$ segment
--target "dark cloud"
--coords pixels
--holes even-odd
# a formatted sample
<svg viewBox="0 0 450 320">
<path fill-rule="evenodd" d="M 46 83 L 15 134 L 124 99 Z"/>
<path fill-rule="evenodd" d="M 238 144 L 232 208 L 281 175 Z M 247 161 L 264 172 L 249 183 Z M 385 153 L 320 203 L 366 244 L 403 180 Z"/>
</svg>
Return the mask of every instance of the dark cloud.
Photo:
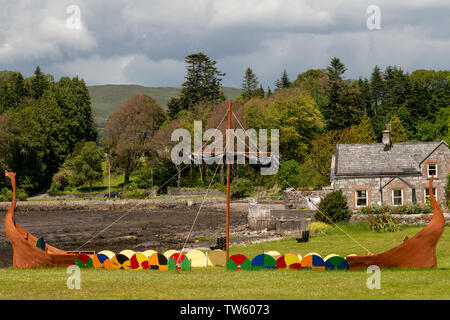
<svg viewBox="0 0 450 320">
<path fill-rule="evenodd" d="M 368 16 L 366 9 L 373 1 L 359 0 L 314 1 L 310 0 L 244 0 L 214 1 L 210 0 L 130 1 L 120 0 L 95 2 L 87 0 L 41 1 L 3 1 L 0 16 L 0 68 L 20 71 L 29 76 L 38 64 L 47 72 L 60 76 L 80 76 L 90 84 L 113 83 L 132 83 L 155 86 L 179 86 L 183 80 L 185 70 L 183 60 L 188 54 L 202 51 L 218 62 L 218 67 L 227 74 L 222 83 L 239 88 L 246 66 L 252 67 L 264 87 L 271 86 L 285 68 L 293 80 L 299 72 L 312 68 L 325 68 L 333 56 L 340 57 L 349 70 L 345 75 L 349 78 L 368 76 L 375 65 L 397 65 L 409 71 L 419 68 L 436 69 L 448 69 L 450 6 L 447 1 L 377 1 L 381 12 L 381 30 L 368 30 L 366 24 Z M 70 4 L 80 7 L 82 27 L 79 31 L 67 29 L 67 19 L 71 16 L 65 11 Z"/>
</svg>

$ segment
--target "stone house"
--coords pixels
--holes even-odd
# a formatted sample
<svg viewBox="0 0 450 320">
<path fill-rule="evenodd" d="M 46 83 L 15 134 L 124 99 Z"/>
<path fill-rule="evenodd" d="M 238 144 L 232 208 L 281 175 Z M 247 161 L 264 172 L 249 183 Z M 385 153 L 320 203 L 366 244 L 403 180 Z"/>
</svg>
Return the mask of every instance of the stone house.
<svg viewBox="0 0 450 320">
<path fill-rule="evenodd" d="M 330 179 L 333 190 L 341 189 L 348 200 L 348 207 L 354 211 L 364 206 L 385 204 L 392 205 L 400 205 L 408 203 L 414 203 L 425 204 L 429 195 L 428 183 L 430 176 L 434 175 L 433 187 L 432 191 L 440 204 L 445 207 L 447 203 L 446 194 L 446 177 L 450 170 L 450 151 L 448 146 L 444 141 L 438 142 L 416 142 L 392 143 L 390 131 L 386 129 L 383 133 L 382 143 L 362 144 L 337 144 L 336 153 L 332 158 Z"/>
</svg>

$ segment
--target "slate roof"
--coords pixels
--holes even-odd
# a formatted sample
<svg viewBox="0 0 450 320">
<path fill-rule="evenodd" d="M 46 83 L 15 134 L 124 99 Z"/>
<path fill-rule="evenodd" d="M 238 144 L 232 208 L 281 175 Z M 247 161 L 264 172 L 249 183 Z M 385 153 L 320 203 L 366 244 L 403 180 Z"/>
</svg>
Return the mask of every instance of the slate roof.
<svg viewBox="0 0 450 320">
<path fill-rule="evenodd" d="M 394 143 L 389 151 L 384 151 L 384 143 L 360 144 L 338 144 L 336 150 L 335 175 L 390 175 L 394 174 L 399 175 L 421 174 L 419 166 L 427 156 L 435 150 L 442 142 L 440 142 L 416 142 Z"/>
</svg>

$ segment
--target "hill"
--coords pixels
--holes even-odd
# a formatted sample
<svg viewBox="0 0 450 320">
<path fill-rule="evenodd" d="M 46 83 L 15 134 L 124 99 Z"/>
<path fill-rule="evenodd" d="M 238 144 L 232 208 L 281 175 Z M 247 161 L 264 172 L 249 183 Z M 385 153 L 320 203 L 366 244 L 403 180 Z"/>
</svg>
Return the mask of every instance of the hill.
<svg viewBox="0 0 450 320">
<path fill-rule="evenodd" d="M 144 93 L 151 96 L 167 111 L 167 103 L 171 97 L 176 97 L 180 88 L 168 87 L 148 87 L 137 85 L 97 85 L 95 86 L 87 86 L 91 97 L 91 102 L 94 114 L 94 119 L 100 136 L 102 135 L 106 119 L 116 110 L 122 105 L 124 101 L 135 95 Z M 240 95 L 240 89 L 237 88 L 223 87 L 223 91 L 227 99 L 233 99 Z"/>
</svg>

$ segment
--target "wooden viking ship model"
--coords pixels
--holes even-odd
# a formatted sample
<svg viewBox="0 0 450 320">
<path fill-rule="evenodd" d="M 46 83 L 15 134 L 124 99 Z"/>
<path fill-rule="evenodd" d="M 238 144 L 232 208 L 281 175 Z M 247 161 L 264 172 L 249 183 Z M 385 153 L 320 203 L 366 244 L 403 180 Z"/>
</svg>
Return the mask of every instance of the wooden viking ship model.
<svg viewBox="0 0 450 320">
<path fill-rule="evenodd" d="M 366 268 L 371 265 L 376 265 L 382 268 L 396 267 L 401 268 L 425 268 L 437 266 L 436 253 L 436 246 L 443 232 L 445 224 L 443 212 L 434 197 L 432 190 L 433 176 L 429 181 L 430 195 L 430 200 L 432 204 L 433 212 L 432 220 L 417 234 L 391 250 L 377 254 L 350 256 L 346 257 L 350 269 L 359 269 Z M 37 238 L 21 227 L 15 221 L 14 212 L 16 204 L 16 194 L 15 173 L 5 171 L 5 175 L 11 179 L 13 191 L 13 200 L 5 218 L 5 228 L 6 234 L 13 247 L 13 268 L 33 268 L 45 266 L 67 266 L 75 264 L 77 255 L 82 254 L 94 257 L 95 251 L 65 251 L 45 244 L 38 247 L 39 242 Z M 230 164 L 227 164 L 227 195 L 226 218 L 226 257 L 229 258 L 229 222 L 230 200 Z M 228 128 L 231 128 L 231 101 L 228 105 Z M 237 154 L 229 149 L 226 151 Z M 249 152 L 243 154 L 249 157 Z"/>
<path fill-rule="evenodd" d="M 95 251 L 65 251 L 52 246 L 43 244 L 40 247 L 36 246 L 38 239 L 15 222 L 16 192 L 16 188 L 15 173 L 9 172 L 5 170 L 5 176 L 9 177 L 11 180 L 13 192 L 13 198 L 9 209 L 5 217 L 5 232 L 13 248 L 13 267 L 26 269 L 47 266 L 66 266 L 75 265 L 77 254 L 85 254 L 91 256 L 95 255 Z"/>
</svg>

